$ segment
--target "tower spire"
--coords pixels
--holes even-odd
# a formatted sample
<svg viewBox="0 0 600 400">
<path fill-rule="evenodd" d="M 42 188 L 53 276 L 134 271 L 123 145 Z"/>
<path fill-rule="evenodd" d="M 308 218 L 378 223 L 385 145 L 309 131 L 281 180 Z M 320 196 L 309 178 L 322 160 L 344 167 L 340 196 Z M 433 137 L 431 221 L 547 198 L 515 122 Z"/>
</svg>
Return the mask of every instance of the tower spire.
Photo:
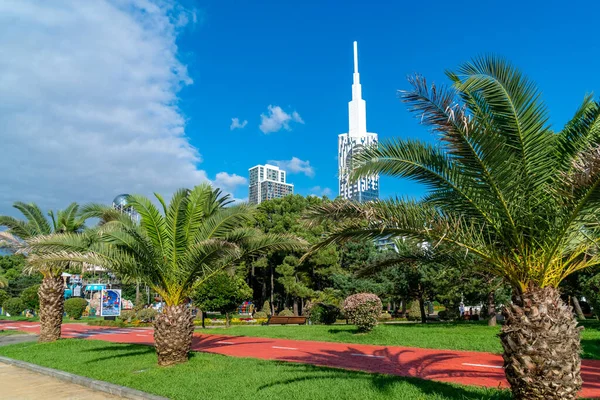
<svg viewBox="0 0 600 400">
<path fill-rule="evenodd" d="M 357 41 L 355 41 L 353 42 L 354 46 L 354 73 L 357 74 L 358 74 L 358 57 L 357 52 L 358 54 L 357 45 Z"/>
<path fill-rule="evenodd" d="M 366 106 L 365 102 L 362 98 L 362 88 L 360 82 L 360 78 L 358 70 L 358 50 L 357 41 L 354 41 L 354 68 L 352 90 L 352 99 L 349 103 L 349 134 L 353 136 L 359 136 L 367 133 L 366 126 Z"/>
</svg>

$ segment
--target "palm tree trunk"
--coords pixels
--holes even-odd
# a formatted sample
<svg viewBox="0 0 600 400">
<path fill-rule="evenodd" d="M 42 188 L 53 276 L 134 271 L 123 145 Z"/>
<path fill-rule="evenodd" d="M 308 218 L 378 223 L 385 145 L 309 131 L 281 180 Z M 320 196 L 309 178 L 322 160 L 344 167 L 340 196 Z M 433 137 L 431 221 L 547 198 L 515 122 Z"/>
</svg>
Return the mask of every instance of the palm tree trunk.
<svg viewBox="0 0 600 400">
<path fill-rule="evenodd" d="M 64 309 L 64 283 L 61 276 L 44 276 L 42 283 L 38 291 L 40 302 L 40 331 L 39 342 L 51 342 L 60 339 L 61 335 L 61 328 Z"/>
<path fill-rule="evenodd" d="M 154 325 L 154 337 L 155 345 L 158 357 L 158 364 L 162 366 L 166 366 L 186 362 L 188 359 L 188 354 L 191 348 L 192 338 L 194 329 L 192 311 L 184 304 L 179 305 L 163 307 L 163 311 L 155 318 Z"/>
<path fill-rule="evenodd" d="M 488 315 L 489 317 L 488 322 L 488 326 L 496 326 L 497 323 L 496 318 L 497 320 L 495 305 L 495 291 L 490 291 L 488 294 Z"/>
<path fill-rule="evenodd" d="M 576 296 L 572 296 L 571 298 L 574 310 L 575 310 L 576 314 L 578 319 L 583 320 L 585 320 L 586 319 L 584 314 L 582 310 L 579 302 Z"/>
<path fill-rule="evenodd" d="M 229 328 L 230 326 L 230 321 L 229 312 L 227 312 L 225 313 L 226 319 L 226 328 Z"/>
<path fill-rule="evenodd" d="M 576 399 L 578 390 L 583 386 L 580 374 L 580 333 L 581 327 L 577 327 L 577 322 L 573 317 L 571 308 L 562 301 L 557 288 L 547 287 L 543 289 L 534 288 L 522 294 L 513 296 L 513 304 L 504 307 L 505 322 L 500 336 L 504 349 L 503 357 L 506 377 L 511 386 L 514 400 L 563 400 Z"/>
<path fill-rule="evenodd" d="M 298 307 L 298 298 L 294 296 L 293 301 L 293 312 L 295 316 L 296 316 L 300 315 L 297 313 L 299 312 Z"/>
<path fill-rule="evenodd" d="M 405 298 L 404 300 L 403 298 L 401 308 L 401 313 L 402 317 L 406 317 L 407 306 L 407 302 Z"/>
</svg>

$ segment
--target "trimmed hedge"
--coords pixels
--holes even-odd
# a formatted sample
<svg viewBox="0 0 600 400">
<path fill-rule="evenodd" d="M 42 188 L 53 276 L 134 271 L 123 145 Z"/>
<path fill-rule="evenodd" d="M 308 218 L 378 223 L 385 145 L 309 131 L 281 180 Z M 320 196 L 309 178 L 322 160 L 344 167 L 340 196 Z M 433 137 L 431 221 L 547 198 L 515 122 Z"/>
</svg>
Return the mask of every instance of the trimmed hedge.
<svg viewBox="0 0 600 400">
<path fill-rule="evenodd" d="M 385 321 L 390 320 L 392 319 L 392 315 L 388 312 L 386 312 L 388 311 L 384 312 L 379 316 L 379 320 Z"/>
<path fill-rule="evenodd" d="M 267 319 L 268 317 L 267 313 L 263 311 L 259 311 L 259 312 L 254 313 L 253 318 L 256 319 Z"/>
<path fill-rule="evenodd" d="M 64 309 L 68 317 L 72 319 L 81 319 L 82 316 L 88 304 L 86 300 L 82 298 L 69 298 L 64 303 Z"/>
<path fill-rule="evenodd" d="M 294 316 L 294 315 L 293 311 L 290 310 L 286 308 L 287 309 L 285 309 L 278 313 L 278 316 L 282 316 L 289 317 Z"/>
</svg>

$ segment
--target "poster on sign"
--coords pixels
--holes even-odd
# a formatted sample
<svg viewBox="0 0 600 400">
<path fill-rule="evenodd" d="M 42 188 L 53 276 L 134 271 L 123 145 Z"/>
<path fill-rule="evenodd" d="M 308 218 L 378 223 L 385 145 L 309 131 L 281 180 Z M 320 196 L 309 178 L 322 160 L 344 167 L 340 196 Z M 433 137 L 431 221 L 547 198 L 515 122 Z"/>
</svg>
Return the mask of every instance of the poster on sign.
<svg viewBox="0 0 600 400">
<path fill-rule="evenodd" d="M 103 289 L 101 296 L 101 304 L 100 315 L 104 317 L 115 316 L 120 316 L 121 310 L 121 289 Z"/>
</svg>

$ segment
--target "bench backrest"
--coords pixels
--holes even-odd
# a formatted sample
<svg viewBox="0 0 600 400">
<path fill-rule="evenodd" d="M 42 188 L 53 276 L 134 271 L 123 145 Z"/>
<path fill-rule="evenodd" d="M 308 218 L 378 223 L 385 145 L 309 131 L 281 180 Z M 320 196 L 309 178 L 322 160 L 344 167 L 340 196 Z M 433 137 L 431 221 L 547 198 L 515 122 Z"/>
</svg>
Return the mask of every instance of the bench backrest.
<svg viewBox="0 0 600 400">
<path fill-rule="evenodd" d="M 302 324 L 306 323 L 306 317 L 294 316 L 290 317 L 282 316 L 273 316 L 269 318 L 268 323 L 271 324 Z"/>
</svg>

